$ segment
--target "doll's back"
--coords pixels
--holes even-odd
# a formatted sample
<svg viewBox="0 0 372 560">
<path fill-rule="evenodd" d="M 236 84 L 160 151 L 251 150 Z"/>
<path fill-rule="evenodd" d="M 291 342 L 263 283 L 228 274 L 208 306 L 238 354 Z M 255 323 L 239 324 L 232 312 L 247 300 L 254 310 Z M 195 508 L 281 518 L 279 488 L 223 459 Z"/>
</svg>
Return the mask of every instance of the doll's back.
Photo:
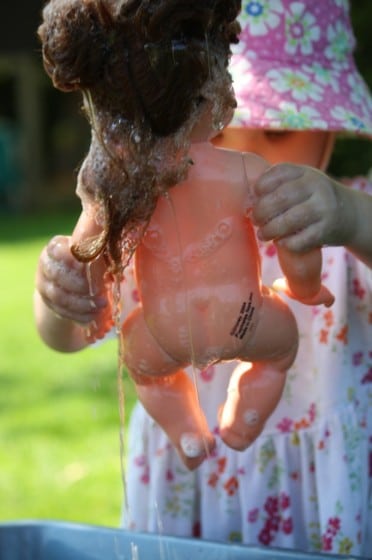
<svg viewBox="0 0 372 560">
<path fill-rule="evenodd" d="M 169 354 L 187 362 L 190 358 L 190 343 L 197 363 L 202 364 L 215 359 L 227 359 L 235 353 L 243 338 L 254 330 L 261 301 L 260 288 L 260 268 L 255 234 L 249 217 L 250 187 L 242 153 L 224 150 L 218 150 L 208 143 L 194 144 L 190 154 L 193 162 L 187 179 L 170 190 L 167 197 L 160 198 L 143 240 L 136 252 L 136 266 L 137 278 L 146 321 L 152 333 L 161 345 Z M 252 155 L 252 180 L 265 170 L 264 161 Z"/>
</svg>

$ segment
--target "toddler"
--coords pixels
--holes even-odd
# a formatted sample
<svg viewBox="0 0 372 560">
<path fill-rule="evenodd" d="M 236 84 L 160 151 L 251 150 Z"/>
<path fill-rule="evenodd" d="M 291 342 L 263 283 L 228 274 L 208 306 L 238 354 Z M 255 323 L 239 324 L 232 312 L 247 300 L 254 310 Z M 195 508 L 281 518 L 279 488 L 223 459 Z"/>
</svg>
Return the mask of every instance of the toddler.
<svg viewBox="0 0 372 560">
<path fill-rule="evenodd" d="M 231 67 L 238 106 L 231 124 L 214 144 L 258 154 L 273 165 L 254 186 L 257 198 L 253 213 L 259 237 L 263 281 L 268 286 L 283 275 L 276 255 L 279 244 L 291 250 L 300 251 L 310 247 L 323 246 L 323 282 L 336 297 L 333 307 L 308 307 L 287 298 L 298 324 L 300 340 L 298 354 L 287 375 L 283 396 L 259 437 L 245 452 L 230 450 L 218 437 L 218 410 L 225 397 L 229 376 L 235 365 L 214 365 L 196 373 L 200 402 L 218 442 L 212 456 L 191 474 L 182 465 L 166 437 L 138 403 L 131 418 L 129 457 L 127 465 L 129 514 L 123 515 L 123 523 L 139 530 L 302 550 L 370 556 L 372 548 L 372 346 L 372 229 L 371 182 L 360 176 L 341 183 L 325 174 L 337 133 L 372 136 L 371 96 L 356 68 L 352 55 L 355 43 L 351 27 L 348 2 L 335 0 L 294 2 L 281 0 L 274 2 L 244 0 L 239 18 L 242 27 L 240 44 L 234 46 Z"/>
<path fill-rule="evenodd" d="M 235 364 L 210 364 L 196 373 L 201 409 L 207 413 L 208 433 L 215 434 L 206 460 L 192 473 L 193 463 L 178 453 L 158 424 L 138 405 L 133 413 L 127 474 L 128 508 L 124 512 L 124 524 L 134 529 L 286 547 L 337 552 L 369 553 L 371 546 L 371 474 L 368 470 L 372 432 L 370 377 L 371 343 L 371 226 L 372 206 L 368 181 L 361 180 L 347 187 L 324 174 L 334 141 L 334 133 L 342 131 L 371 134 L 371 100 L 351 58 L 352 40 L 347 4 L 336 0 L 321 2 L 278 2 L 244 2 L 240 18 L 242 31 L 232 66 L 238 105 L 234 121 L 214 143 L 240 151 L 256 152 L 272 166 L 254 177 L 253 218 L 261 243 L 262 276 L 266 285 L 273 284 L 285 292 L 298 325 L 300 340 L 297 356 L 288 372 L 283 396 L 258 437 L 245 452 L 232 450 L 220 437 L 219 414 Z M 110 328 L 111 304 L 106 286 L 100 280 L 106 276 L 104 259 L 99 256 L 108 243 L 114 263 L 130 255 L 142 230 L 130 229 L 130 245 L 116 261 L 117 236 L 105 223 L 117 223 L 111 191 L 98 228 L 94 226 L 97 210 L 95 192 L 89 192 L 93 166 L 82 167 L 78 190 L 83 202 L 82 219 L 74 232 L 73 250 L 80 262 L 70 253 L 71 238 L 55 237 L 42 252 L 38 268 L 35 313 L 40 334 L 47 344 L 61 351 L 80 350 L 90 342 L 84 325 L 90 325 L 93 340 Z M 335 305 L 330 308 L 307 306 L 293 300 L 291 284 L 276 282 L 295 255 L 316 251 L 323 245 L 323 282 L 335 296 Z M 132 270 L 128 266 L 123 291 L 123 320 L 130 310 L 129 295 L 138 298 Z M 167 49 L 150 46 L 149 57 L 162 77 L 167 79 Z M 95 99 L 86 94 L 86 104 L 96 136 L 91 161 L 101 162 L 100 141 L 95 122 Z M 90 21 L 89 29 L 97 30 L 111 26 L 110 12 L 100 1 L 99 17 Z M 106 58 L 102 65 L 92 64 L 91 74 L 109 75 Z M 114 137 L 108 148 L 115 161 L 120 144 Z M 136 143 L 135 132 L 129 145 L 135 152 L 137 143 L 146 155 L 144 139 Z M 76 87 L 79 79 L 72 73 L 63 87 Z M 156 127 L 158 111 L 153 107 L 148 111 Z M 83 261 L 93 259 L 88 279 Z M 193 144 L 192 159 L 204 156 Z M 115 96 L 120 82 L 112 80 Z M 117 128 L 117 139 L 122 138 L 123 128 Z M 104 59 L 109 49 L 98 51 Z M 212 7 L 217 10 L 223 3 L 215 2 Z M 197 37 L 203 45 L 204 32 Z M 54 72 L 55 82 L 61 78 Z"/>
</svg>

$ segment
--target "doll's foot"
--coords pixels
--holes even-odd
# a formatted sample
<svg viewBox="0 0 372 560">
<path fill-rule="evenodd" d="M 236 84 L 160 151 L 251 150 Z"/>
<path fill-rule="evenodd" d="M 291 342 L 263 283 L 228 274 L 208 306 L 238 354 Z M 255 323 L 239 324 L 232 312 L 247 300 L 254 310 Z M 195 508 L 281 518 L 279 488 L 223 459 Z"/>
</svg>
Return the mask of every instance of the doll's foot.
<svg viewBox="0 0 372 560">
<path fill-rule="evenodd" d="M 267 420 L 276 407 L 281 397 L 284 387 L 286 376 L 282 368 L 284 364 L 278 362 L 274 365 L 267 363 L 253 363 L 250 368 L 238 366 L 232 374 L 228 389 L 226 402 L 222 405 L 219 415 L 220 438 L 230 447 L 241 452 L 248 448 L 262 432 Z"/>
<path fill-rule="evenodd" d="M 251 409 L 247 409 L 242 421 L 236 419 L 232 422 L 226 422 L 222 409 L 221 414 L 220 437 L 227 446 L 238 451 L 243 451 L 249 447 L 260 434 L 264 427 L 259 418 L 257 410 Z"/>
<path fill-rule="evenodd" d="M 209 456 L 215 447 L 216 442 L 212 434 L 204 435 L 198 433 L 186 432 L 181 435 L 178 448 L 179 454 L 184 464 L 189 470 L 193 470 L 200 466 L 205 459 Z"/>
<path fill-rule="evenodd" d="M 280 278 L 275 280 L 273 284 L 273 289 L 276 291 L 285 293 L 289 297 L 306 305 L 314 306 L 317 305 L 324 305 L 325 307 L 329 307 L 333 305 L 335 299 L 333 294 L 323 285 L 321 285 L 320 289 L 314 296 L 308 297 L 304 297 L 294 293 L 289 287 L 286 280 L 284 278 Z"/>
</svg>

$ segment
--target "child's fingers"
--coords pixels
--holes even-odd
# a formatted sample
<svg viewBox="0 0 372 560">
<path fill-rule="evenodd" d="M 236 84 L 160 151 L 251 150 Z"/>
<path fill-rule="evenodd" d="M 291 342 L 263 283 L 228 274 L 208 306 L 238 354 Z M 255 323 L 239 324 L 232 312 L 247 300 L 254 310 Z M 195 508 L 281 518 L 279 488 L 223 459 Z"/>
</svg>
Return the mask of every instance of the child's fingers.
<svg viewBox="0 0 372 560">
<path fill-rule="evenodd" d="M 306 190 L 299 188 L 296 182 L 289 182 L 281 185 L 271 192 L 257 199 L 256 200 L 253 206 L 252 213 L 252 217 L 254 224 L 260 227 L 277 216 L 288 211 L 293 207 L 306 203 L 309 199 L 311 195 Z"/>
<path fill-rule="evenodd" d="M 89 294 L 89 286 L 84 271 L 78 271 L 65 264 L 66 263 L 55 261 L 47 256 L 40 259 L 41 274 L 46 280 L 57 284 L 66 291 L 74 292 L 82 296 Z"/>
<path fill-rule="evenodd" d="M 92 298 L 84 298 L 79 295 L 65 291 L 52 282 L 45 282 L 40 286 L 36 286 L 41 296 L 48 307 L 58 315 L 64 318 L 69 319 L 82 324 L 87 324 L 94 320 L 97 316 L 98 306 Z"/>
<path fill-rule="evenodd" d="M 308 251 L 322 246 L 322 235 L 321 231 L 320 223 L 313 223 L 304 229 L 282 238 L 277 242 L 283 246 L 287 249 L 297 253 L 307 252 Z"/>
<path fill-rule="evenodd" d="M 271 167 L 261 175 L 255 184 L 254 187 L 255 194 L 259 197 L 274 191 L 282 184 L 299 179 L 304 175 L 305 171 L 304 167 L 286 163 L 278 164 Z"/>
<path fill-rule="evenodd" d="M 295 204 L 296 205 L 281 213 L 276 215 L 260 226 L 257 232 L 259 239 L 266 241 L 274 239 L 280 239 L 295 234 L 320 221 L 320 216 L 317 216 L 311 205 L 306 203 Z"/>
</svg>

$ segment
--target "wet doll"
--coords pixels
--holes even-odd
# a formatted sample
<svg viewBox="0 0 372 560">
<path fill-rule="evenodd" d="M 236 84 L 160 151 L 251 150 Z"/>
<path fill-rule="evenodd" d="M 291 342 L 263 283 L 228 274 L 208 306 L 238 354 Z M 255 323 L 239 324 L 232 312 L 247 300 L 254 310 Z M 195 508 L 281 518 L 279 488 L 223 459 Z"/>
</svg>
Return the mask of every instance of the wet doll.
<svg viewBox="0 0 372 560">
<path fill-rule="evenodd" d="M 39 30 L 45 67 L 56 87 L 64 91 L 81 90 L 92 133 L 90 149 L 79 171 L 77 191 L 83 210 L 72 237 L 71 252 L 75 261 L 88 264 L 89 290 L 108 294 L 110 305 L 96 311 L 85 342 L 103 337 L 121 311 L 118 292 L 124 269 L 133 255 L 140 302 L 122 324 L 117 323 L 122 359 L 135 384 L 140 401 L 157 423 L 165 430 L 188 469 L 197 468 L 216 444 L 198 404 L 197 389 L 184 370 L 189 365 L 198 368 L 223 361 L 240 360 L 240 365 L 233 371 L 225 403 L 220 407 L 219 434 L 228 446 L 242 451 L 256 439 L 282 395 L 287 370 L 295 358 L 298 342 L 297 325 L 288 307 L 272 289 L 261 285 L 259 257 L 254 229 L 250 217 L 255 181 L 268 166 L 259 156 L 216 148 L 208 141 L 229 122 L 236 104 L 227 67 L 232 43 L 237 41 L 239 0 L 132 0 L 117 2 L 106 0 L 52 0 L 43 11 L 44 20 Z M 288 294 L 304 303 L 332 305 L 333 297 L 320 283 L 321 250 L 296 255 L 277 245 Z M 43 300 L 59 317 L 38 320 L 39 330 L 49 345 L 64 350 L 71 349 L 48 333 L 54 321 L 66 321 L 66 330 L 79 322 L 59 308 L 39 285 Z M 57 246 L 61 258 L 67 246 Z M 70 342 L 74 350 L 85 343 Z"/>
</svg>

